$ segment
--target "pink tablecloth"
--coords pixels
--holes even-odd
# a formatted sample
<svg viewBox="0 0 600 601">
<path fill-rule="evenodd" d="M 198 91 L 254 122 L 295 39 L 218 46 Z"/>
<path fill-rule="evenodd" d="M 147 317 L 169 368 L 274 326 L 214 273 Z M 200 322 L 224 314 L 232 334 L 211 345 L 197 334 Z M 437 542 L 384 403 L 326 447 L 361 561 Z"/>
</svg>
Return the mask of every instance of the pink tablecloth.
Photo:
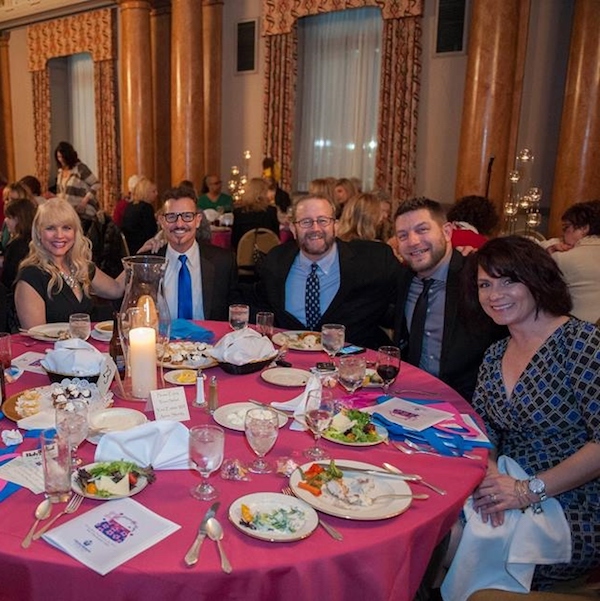
<svg viewBox="0 0 600 601">
<path fill-rule="evenodd" d="M 231 228 L 215 228 L 211 227 L 211 244 L 227 249 L 231 248 L 231 234 L 232 236 Z"/>
<path fill-rule="evenodd" d="M 367 522 L 351 521 L 329 516 L 323 516 L 344 534 L 343 542 L 336 542 L 320 527 L 306 540 L 289 543 L 268 543 L 245 536 L 226 519 L 230 502 L 245 494 L 261 491 L 279 492 L 287 480 L 275 475 L 253 476 L 251 482 L 234 482 L 211 476 L 221 491 L 219 515 L 225 531 L 224 545 L 235 571 L 229 575 L 222 574 L 216 546 L 207 539 L 202 549 L 199 564 L 190 570 L 182 562 L 208 504 L 192 500 L 188 489 L 200 479 L 192 470 L 159 472 L 157 481 L 134 498 L 150 509 L 182 526 L 179 531 L 105 576 L 100 576 L 43 541 L 37 541 L 26 551 L 19 546 L 31 524 L 39 498 L 23 488 L 0 504 L 0 600 L 23 601 L 49 597 L 64 600 L 161 600 L 238 599 L 257 601 L 294 598 L 309 601 L 321 599 L 412 601 L 433 550 L 455 521 L 464 500 L 484 475 L 485 451 L 480 451 L 481 461 L 420 455 L 406 456 L 384 443 L 374 447 L 353 448 L 323 441 L 323 445 L 335 458 L 359 460 L 378 465 L 387 460 L 405 471 L 415 472 L 449 491 L 442 497 L 418 485 L 412 487 L 415 491 L 431 493 L 427 501 L 415 502 L 404 514 L 385 520 Z M 220 404 L 255 398 L 265 401 L 286 400 L 298 394 L 301 389 L 276 387 L 261 380 L 260 375 L 230 376 L 215 367 L 207 373 L 218 376 Z M 425 398 L 444 398 L 468 412 L 467 403 L 440 381 L 405 364 L 395 387 L 426 391 Z M 291 456 L 303 464 L 301 451 L 313 443 L 309 433 L 292 432 L 285 426 L 268 458 Z M 252 455 L 242 432 L 226 431 L 226 457 L 250 460 Z M 306 368 L 326 359 L 323 353 L 289 352 L 287 358 L 297 367 Z M 9 395 L 29 387 L 48 383 L 44 375 L 26 374 L 8 388 Z M 190 425 L 213 421 L 204 411 L 192 408 Z M 13 339 L 14 357 L 30 349 L 21 344 L 28 339 L 17 335 Z M 93 460 L 94 446 L 84 442 L 79 453 L 85 462 Z M 227 330 L 227 324 L 205 323 L 220 336 Z M 97 501 L 85 499 L 80 512 L 96 507 Z M 116 406 L 144 407 L 141 403 L 116 401 Z M 2 430 L 16 426 L 6 418 L 0 422 Z M 194 387 L 187 387 L 188 400 L 192 398 Z M 22 448 L 33 446 L 27 438 Z M 39 349 L 49 348 L 47 344 L 40 343 Z"/>
</svg>

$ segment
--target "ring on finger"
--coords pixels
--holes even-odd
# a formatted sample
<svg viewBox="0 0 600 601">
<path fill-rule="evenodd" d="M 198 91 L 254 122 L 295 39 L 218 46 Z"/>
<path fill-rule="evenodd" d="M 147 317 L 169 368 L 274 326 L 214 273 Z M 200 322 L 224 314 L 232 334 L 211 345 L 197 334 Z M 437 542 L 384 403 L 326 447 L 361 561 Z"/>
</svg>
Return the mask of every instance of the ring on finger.
<svg viewBox="0 0 600 601">
<path fill-rule="evenodd" d="M 497 501 L 497 495 L 495 493 L 491 493 L 493 494 L 489 495 L 490 500 L 494 503 Z"/>
</svg>

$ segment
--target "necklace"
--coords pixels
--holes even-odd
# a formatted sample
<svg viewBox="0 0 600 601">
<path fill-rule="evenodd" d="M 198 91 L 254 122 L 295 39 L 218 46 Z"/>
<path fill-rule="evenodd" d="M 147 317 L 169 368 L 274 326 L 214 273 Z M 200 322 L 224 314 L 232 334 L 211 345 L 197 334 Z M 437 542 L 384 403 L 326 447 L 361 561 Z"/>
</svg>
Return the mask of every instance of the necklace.
<svg viewBox="0 0 600 601">
<path fill-rule="evenodd" d="M 70 273 L 68 274 L 67 274 L 62 271 L 60 272 L 63 279 L 71 289 L 75 289 L 79 287 L 79 283 L 75 276 L 76 272 L 72 269 Z"/>
</svg>

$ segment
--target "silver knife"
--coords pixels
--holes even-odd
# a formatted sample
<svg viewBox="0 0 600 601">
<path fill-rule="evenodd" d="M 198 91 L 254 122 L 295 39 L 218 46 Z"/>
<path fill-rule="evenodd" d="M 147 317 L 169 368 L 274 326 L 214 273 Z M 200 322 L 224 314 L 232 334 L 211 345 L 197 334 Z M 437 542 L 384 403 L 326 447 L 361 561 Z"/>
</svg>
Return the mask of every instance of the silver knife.
<svg viewBox="0 0 600 601">
<path fill-rule="evenodd" d="M 390 477 L 407 481 L 419 481 L 422 479 L 420 475 L 401 473 L 403 474 L 392 473 L 388 471 L 353 467 L 340 465 L 335 465 L 342 471 L 365 473 L 370 475 Z M 319 463 L 317 464 L 326 467 L 330 464 L 329 463 Z"/>
<path fill-rule="evenodd" d="M 220 502 L 215 502 L 207 511 L 203 518 L 198 530 L 198 533 L 192 545 L 189 549 L 184 558 L 185 563 L 189 567 L 191 567 L 197 563 L 201 546 L 207 534 L 206 525 L 209 519 L 215 516 L 216 512 L 220 506 Z"/>
</svg>

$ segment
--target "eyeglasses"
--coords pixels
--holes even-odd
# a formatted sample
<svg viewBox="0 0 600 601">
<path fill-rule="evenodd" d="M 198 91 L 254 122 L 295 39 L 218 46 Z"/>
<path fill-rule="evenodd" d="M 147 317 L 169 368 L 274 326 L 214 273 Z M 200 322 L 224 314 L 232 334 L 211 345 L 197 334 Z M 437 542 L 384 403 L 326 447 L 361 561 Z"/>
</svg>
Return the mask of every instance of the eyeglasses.
<svg viewBox="0 0 600 601">
<path fill-rule="evenodd" d="M 335 221 L 335 217 L 319 217 L 315 219 L 307 218 L 292 222 L 297 225 L 303 229 L 308 229 L 312 227 L 316 223 L 319 227 L 323 228 L 328 227 L 331 223 Z"/>
<path fill-rule="evenodd" d="M 180 212 L 176 213 L 174 212 L 164 213 L 163 217 L 167 223 L 175 223 L 180 216 L 183 222 L 192 222 L 198 213 L 189 211 L 191 212 Z"/>
</svg>

